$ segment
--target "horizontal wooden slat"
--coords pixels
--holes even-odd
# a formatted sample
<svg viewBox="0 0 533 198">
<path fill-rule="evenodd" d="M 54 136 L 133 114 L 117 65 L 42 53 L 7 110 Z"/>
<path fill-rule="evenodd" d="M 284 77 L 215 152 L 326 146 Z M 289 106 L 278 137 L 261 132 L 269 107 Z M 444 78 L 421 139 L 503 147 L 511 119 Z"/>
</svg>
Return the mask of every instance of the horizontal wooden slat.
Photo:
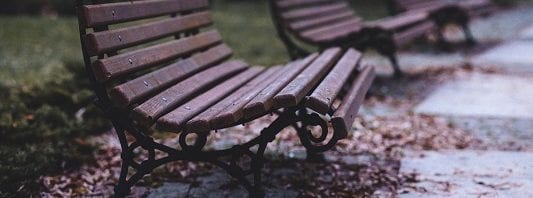
<svg viewBox="0 0 533 198">
<path fill-rule="evenodd" d="M 393 31 L 400 28 L 414 24 L 423 22 L 429 20 L 429 16 L 428 13 L 424 12 L 411 12 L 391 17 L 385 18 L 380 20 L 369 23 L 367 26 L 376 26 L 386 30 Z"/>
<path fill-rule="evenodd" d="M 375 76 L 374 67 L 365 67 L 363 70 L 354 81 L 351 88 L 348 92 L 340 106 L 336 110 L 331 120 L 332 125 L 335 130 L 341 133 L 341 138 L 347 137 L 348 130 L 350 130 L 353 123 L 360 107 L 369 88 Z"/>
<path fill-rule="evenodd" d="M 215 30 L 212 31 L 201 33 L 197 35 L 174 41 L 165 43 L 115 56 L 109 58 L 97 60 L 93 65 L 95 69 L 95 74 L 99 81 L 103 82 L 150 66 L 158 64 L 186 55 L 193 53 L 207 47 L 215 45 L 221 42 L 221 35 Z"/>
<path fill-rule="evenodd" d="M 310 7 L 310 8 L 295 9 L 284 13 L 282 13 L 282 17 L 287 20 L 298 20 L 307 18 L 312 17 L 321 16 L 329 13 L 333 13 L 337 11 L 344 11 L 349 9 L 347 4 L 344 2 L 336 2 L 325 6 Z"/>
<path fill-rule="evenodd" d="M 316 28 L 320 26 L 322 26 L 351 18 L 355 18 L 353 11 L 349 10 L 345 11 L 334 14 L 305 20 L 303 20 L 297 21 L 289 24 L 289 26 L 293 31 L 297 31 L 299 32 L 307 30 L 312 28 Z"/>
<path fill-rule="evenodd" d="M 87 27 L 94 27 L 104 25 L 114 24 L 139 19 L 152 17 L 175 13 L 183 12 L 207 8 L 209 4 L 208 0 L 147 0 L 145 1 L 131 1 L 115 3 L 92 5 L 85 5 L 83 9 L 85 17 L 85 22 Z"/>
<path fill-rule="evenodd" d="M 303 7 L 311 5 L 318 5 L 322 4 L 338 2 L 340 0 L 273 0 L 276 1 L 276 6 L 281 9 L 285 9 L 294 8 Z"/>
<path fill-rule="evenodd" d="M 400 46 L 408 43 L 417 38 L 419 38 L 425 35 L 433 29 L 437 27 L 435 25 L 432 21 L 429 21 L 425 22 L 409 28 L 400 32 L 396 33 L 393 35 L 396 45 Z"/>
<path fill-rule="evenodd" d="M 233 111 L 230 109 L 242 109 L 242 106 L 246 104 L 246 102 L 250 100 L 260 91 L 261 91 L 272 78 L 270 78 L 272 75 L 279 71 L 281 67 L 275 67 L 269 69 L 249 82 L 244 85 L 234 92 L 192 119 L 188 121 L 186 126 L 186 130 L 191 131 L 208 131 L 214 129 L 210 122 L 218 115 L 223 111 L 226 112 Z M 237 122 L 237 120 L 232 120 L 230 124 Z"/>
<path fill-rule="evenodd" d="M 229 106 L 212 118 L 209 123 L 212 129 L 220 129 L 228 127 L 242 119 L 244 115 L 244 111 L 243 107 L 256 96 L 259 92 L 263 90 L 268 86 L 277 81 L 279 76 L 283 74 L 284 69 L 280 69 L 276 72 L 274 71 L 272 75 L 268 76 L 264 79 L 262 81 L 258 81 L 254 87 L 251 87 L 247 90 L 242 90 L 245 94 L 236 100 Z"/>
<path fill-rule="evenodd" d="M 320 84 L 306 100 L 306 106 L 311 109 L 315 111 L 324 115 L 328 113 L 332 104 L 351 74 L 353 73 L 359 64 L 362 54 L 354 49 L 349 49 L 345 54 L 335 66 L 332 70 L 320 83 Z"/>
<path fill-rule="evenodd" d="M 274 98 L 274 108 L 283 108 L 292 107 L 298 105 L 307 94 L 309 94 L 312 89 L 317 86 L 320 81 L 328 72 L 332 66 L 336 63 L 338 59 L 342 54 L 342 50 L 339 48 L 331 48 L 326 50 L 308 67 L 293 80 L 282 90 Z"/>
<path fill-rule="evenodd" d="M 210 12 L 201 12 L 183 16 L 179 16 L 177 17 L 136 26 L 129 27 L 107 31 L 91 33 L 87 35 L 88 46 L 92 54 L 101 54 L 107 52 L 119 50 L 141 43 L 186 31 L 207 26 L 212 24 L 212 17 Z"/>
<path fill-rule="evenodd" d="M 200 113 L 238 88 L 260 73 L 264 68 L 255 67 L 247 70 L 216 86 L 206 92 L 173 110 L 169 113 L 161 117 L 157 122 L 157 127 L 161 129 L 173 132 L 181 132 L 185 123 L 196 115 Z M 209 132 L 207 131 L 193 131 L 196 132 Z"/>
<path fill-rule="evenodd" d="M 353 18 L 348 20 L 340 22 L 341 23 L 336 23 L 316 29 L 309 30 L 302 33 L 302 37 L 306 38 L 314 42 L 319 43 L 328 43 L 336 41 L 343 39 L 352 34 L 357 33 L 362 29 L 361 22 L 359 18 Z"/>
<path fill-rule="evenodd" d="M 111 100 L 117 105 L 123 107 L 130 105 L 153 93 L 165 88 L 192 75 L 197 72 L 213 65 L 219 63 L 228 58 L 232 55 L 232 51 L 226 44 L 222 44 L 206 51 L 198 53 L 186 59 L 177 62 L 161 69 L 152 72 L 113 88 L 110 92 Z"/>
<path fill-rule="evenodd" d="M 147 126 L 151 124 L 162 115 L 164 115 L 190 98 L 203 91 L 207 88 L 226 79 L 228 77 L 247 68 L 247 64 L 241 61 L 234 60 L 206 70 L 195 75 L 171 87 L 151 98 L 134 109 L 134 113 L 133 116 L 135 120 L 142 124 Z"/>
<path fill-rule="evenodd" d="M 259 116 L 269 111 L 273 105 L 273 97 L 281 90 L 300 73 L 306 68 L 318 57 L 318 53 L 314 53 L 302 60 L 292 62 L 285 67 L 282 74 L 279 78 L 263 90 L 247 104 L 244 108 L 244 119 L 250 119 Z"/>
</svg>

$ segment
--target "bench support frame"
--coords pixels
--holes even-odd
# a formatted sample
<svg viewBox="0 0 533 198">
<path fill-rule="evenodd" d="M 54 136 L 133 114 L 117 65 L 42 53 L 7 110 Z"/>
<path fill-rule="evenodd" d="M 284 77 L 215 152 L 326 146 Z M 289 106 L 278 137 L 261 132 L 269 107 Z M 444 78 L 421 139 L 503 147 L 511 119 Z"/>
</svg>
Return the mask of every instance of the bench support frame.
<svg viewBox="0 0 533 198">
<path fill-rule="evenodd" d="M 177 161 L 206 162 L 220 167 L 241 184 L 249 193 L 250 197 L 265 197 L 262 187 L 261 177 L 264 161 L 264 156 L 268 143 L 273 141 L 282 130 L 288 127 L 294 127 L 297 131 L 303 146 L 307 149 L 308 157 L 316 156 L 334 147 L 338 140 L 342 139 L 341 135 L 334 131 L 331 136 L 327 121 L 315 113 L 309 114 L 304 108 L 291 108 L 281 112 L 273 112 L 279 116 L 270 125 L 262 130 L 259 136 L 246 143 L 223 150 L 203 151 L 207 141 L 208 133 L 202 133 L 184 132 L 179 135 L 179 145 L 182 149 L 176 149 L 157 142 L 133 125 L 129 119 L 115 119 L 121 115 L 115 111 L 107 111 L 107 114 L 113 117 L 112 121 L 121 145 L 122 152 L 121 156 L 122 164 L 119 182 L 115 189 L 115 196 L 122 197 L 129 195 L 132 187 L 147 174 L 151 173 L 154 169 L 170 162 Z M 317 125 L 320 130 L 319 137 L 315 137 L 308 128 Z M 140 157 L 135 151 L 142 148 L 148 155 L 143 159 L 137 159 Z M 242 167 L 238 162 L 247 157 L 250 162 L 249 167 Z M 187 144 L 187 136 L 196 134 L 195 143 Z M 166 154 L 166 156 L 158 159 L 156 153 L 158 151 Z M 134 141 L 127 141 L 129 136 Z M 135 170 L 132 175 L 129 170 Z"/>
</svg>

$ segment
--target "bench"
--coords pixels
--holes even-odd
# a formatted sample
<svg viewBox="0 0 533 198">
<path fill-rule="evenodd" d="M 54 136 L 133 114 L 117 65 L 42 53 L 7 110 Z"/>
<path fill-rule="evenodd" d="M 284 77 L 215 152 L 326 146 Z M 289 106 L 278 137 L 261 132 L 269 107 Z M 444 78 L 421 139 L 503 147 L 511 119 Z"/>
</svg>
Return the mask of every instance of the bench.
<svg viewBox="0 0 533 198">
<path fill-rule="evenodd" d="M 489 0 L 465 0 L 457 1 L 435 0 L 387 0 L 388 8 L 391 15 L 394 15 L 407 12 L 428 12 L 431 18 L 439 27 L 439 41 L 443 44 L 447 44 L 442 33 L 445 26 L 449 24 L 457 24 L 463 29 L 467 43 L 474 44 L 475 40 L 468 25 L 472 17 L 485 16 L 495 11 L 497 7 Z"/>
<path fill-rule="evenodd" d="M 355 50 L 332 47 L 280 66 L 268 67 L 251 67 L 244 61 L 232 58 L 232 49 L 222 41 L 222 37 L 214 27 L 208 0 L 168 0 L 128 1 L 109 3 L 88 2 L 79 0 L 77 6 L 81 42 L 85 65 L 97 99 L 95 103 L 112 122 L 122 148 L 122 166 L 119 181 L 115 188 L 116 197 L 128 196 L 131 187 L 157 167 L 170 162 L 180 160 L 211 163 L 225 170 L 249 191 L 251 198 L 264 196 L 261 185 L 261 174 L 266 146 L 286 127 L 295 128 L 303 146 L 307 149 L 308 156 L 315 156 L 332 148 L 341 139 L 347 137 L 359 108 L 375 75 L 372 67 L 359 67 L 361 53 Z M 214 131 L 247 123 L 263 116 L 272 116 L 272 123 L 261 131 L 260 135 L 246 143 L 221 150 L 206 149 L 207 137 Z M 159 143 L 150 136 L 149 130 L 154 128 L 179 134 L 178 148 Z M 247 167 L 239 163 L 243 159 L 248 159 L 252 162 Z M 148 155 L 139 155 L 140 150 Z"/>
<path fill-rule="evenodd" d="M 339 46 L 343 48 L 355 48 L 360 51 L 364 51 L 369 48 L 375 49 L 381 54 L 389 58 L 394 68 L 396 76 L 402 75 L 396 57 L 396 51 L 397 47 L 408 43 L 415 39 L 423 36 L 436 28 L 435 24 L 428 18 L 427 12 L 410 12 L 398 16 L 390 17 L 375 21 L 365 22 L 360 18 L 356 16 L 346 0 L 270 0 L 271 13 L 278 35 L 286 46 L 290 56 L 294 59 L 302 57 L 309 53 L 294 41 L 293 37 L 305 43 L 317 47 L 322 50 L 334 46 Z"/>
</svg>

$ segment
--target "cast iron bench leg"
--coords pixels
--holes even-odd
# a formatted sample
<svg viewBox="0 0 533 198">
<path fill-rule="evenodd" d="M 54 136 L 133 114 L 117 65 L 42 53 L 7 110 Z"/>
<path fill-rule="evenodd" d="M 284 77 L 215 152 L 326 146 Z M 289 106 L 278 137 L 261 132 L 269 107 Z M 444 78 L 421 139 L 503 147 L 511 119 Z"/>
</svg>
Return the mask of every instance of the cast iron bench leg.
<svg viewBox="0 0 533 198">
<path fill-rule="evenodd" d="M 178 150 L 158 143 L 140 131 L 132 127 L 120 127 L 120 125 L 115 125 L 118 137 L 121 143 L 122 151 L 122 166 L 118 185 L 115 188 L 115 197 L 122 197 L 128 196 L 132 187 L 140 180 L 156 168 L 167 163 L 180 160 L 211 163 L 223 169 L 243 186 L 249 193 L 249 197 L 264 197 L 265 193 L 262 186 L 261 177 L 262 171 L 264 164 L 264 154 L 268 143 L 273 141 L 278 133 L 280 133 L 284 128 L 292 126 L 302 126 L 298 133 L 301 139 L 302 143 L 310 153 L 315 154 L 324 152 L 332 148 L 340 138 L 339 134 L 334 133 L 331 139 L 327 142 L 326 137 L 329 132 L 326 121 L 321 118 L 318 114 L 297 113 L 296 109 L 288 109 L 278 114 L 278 118 L 269 126 L 261 131 L 261 135 L 250 141 L 244 144 L 236 146 L 226 150 L 212 151 L 203 151 L 207 138 L 207 134 L 199 134 L 193 145 L 189 145 L 184 141 L 191 132 L 182 132 L 179 137 L 182 150 Z M 136 162 L 134 150 L 143 149 L 148 152 L 148 157 L 141 162 Z M 317 138 L 312 135 L 306 128 L 308 126 L 319 126 L 323 133 Z M 243 168 L 237 162 L 244 157 L 248 157 L 251 161 L 250 168 Z M 155 153 L 158 150 L 168 154 L 169 156 L 158 159 Z M 128 143 L 126 139 L 126 132 L 135 138 L 133 143 Z M 127 178 L 129 170 L 137 171 L 131 176 Z M 257 146 L 257 151 L 253 152 L 251 148 Z M 247 177 L 253 177 L 251 182 Z"/>
</svg>

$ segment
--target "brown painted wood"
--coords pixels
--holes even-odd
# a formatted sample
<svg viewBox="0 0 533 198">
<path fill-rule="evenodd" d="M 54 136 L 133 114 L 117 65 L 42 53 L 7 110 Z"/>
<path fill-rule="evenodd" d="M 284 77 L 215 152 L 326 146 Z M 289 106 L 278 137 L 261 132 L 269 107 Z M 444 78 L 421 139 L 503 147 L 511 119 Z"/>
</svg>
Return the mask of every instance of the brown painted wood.
<svg viewBox="0 0 533 198">
<path fill-rule="evenodd" d="M 337 40 L 342 39 L 351 34 L 360 31 L 362 28 L 362 23 L 360 18 L 351 18 L 347 20 L 337 23 L 331 24 L 327 26 L 321 27 L 317 29 L 313 29 L 306 31 L 302 32 L 302 36 L 310 39 L 314 42 L 323 43 L 333 42 Z"/>
<path fill-rule="evenodd" d="M 421 36 L 426 34 L 426 33 L 431 31 L 436 28 L 436 25 L 431 21 L 426 21 L 426 22 L 419 24 L 401 32 L 397 33 L 393 36 L 394 40 L 397 45 L 403 45 L 408 43 Z"/>
<path fill-rule="evenodd" d="M 334 2 L 338 2 L 338 0 L 273 0 L 276 1 L 276 5 L 281 9 L 287 9 L 304 7 L 312 5 L 321 5 L 330 3 Z"/>
<path fill-rule="evenodd" d="M 283 13 L 281 15 L 284 19 L 289 20 L 300 20 L 304 19 L 309 18 L 326 15 L 331 13 L 345 11 L 349 9 L 347 4 L 344 2 L 336 2 L 323 6 L 318 6 L 306 8 L 296 9 Z"/>
<path fill-rule="evenodd" d="M 306 68 L 319 56 L 315 53 L 310 55 L 304 59 L 297 61 L 292 62 L 283 68 L 283 73 L 279 76 L 277 80 L 272 83 L 253 98 L 244 108 L 244 118 L 249 119 L 254 118 L 268 112 L 272 108 L 273 104 L 273 97 L 280 91 L 300 73 Z"/>
<path fill-rule="evenodd" d="M 367 25 L 372 26 L 376 26 L 386 30 L 393 31 L 395 31 L 401 28 L 411 25 L 424 22 L 429 21 L 428 16 L 430 15 L 426 12 L 410 12 L 391 17 L 386 18 L 376 21 L 372 22 Z"/>
<path fill-rule="evenodd" d="M 198 53 L 186 59 L 177 62 L 161 69 L 152 72 L 117 86 L 110 91 L 110 98 L 117 106 L 125 107 L 137 102 L 148 96 L 188 77 L 204 69 L 215 65 L 230 57 L 232 55 L 232 51 L 226 44 L 222 44 L 206 51 Z"/>
<path fill-rule="evenodd" d="M 265 68 L 255 67 L 256 68 L 251 68 L 235 76 L 228 80 L 223 82 L 209 90 L 197 97 L 189 101 L 177 108 L 173 110 L 169 113 L 161 117 L 157 122 L 157 127 L 164 130 L 172 132 L 181 132 L 184 126 L 187 121 L 200 113 L 218 101 L 225 97 L 262 72 Z M 207 131 L 193 131 L 196 132 L 209 132 Z"/>
<path fill-rule="evenodd" d="M 294 31 L 305 31 L 311 29 L 315 29 L 333 23 L 346 20 L 351 18 L 355 18 L 353 11 L 349 10 L 346 11 L 333 13 L 333 14 L 304 20 L 296 21 L 292 23 L 289 24 L 289 27 Z"/>
<path fill-rule="evenodd" d="M 274 109 L 292 107 L 298 105 L 303 99 L 312 90 L 329 71 L 333 65 L 337 62 L 339 58 L 342 54 L 342 50 L 339 48 L 330 48 L 323 52 L 316 60 L 294 79 L 274 97 Z"/>
<path fill-rule="evenodd" d="M 122 54 L 104 59 L 97 60 L 93 65 L 95 70 L 95 74 L 99 81 L 104 82 L 117 77 L 127 74 L 155 65 L 183 56 L 194 53 L 195 52 L 220 43 L 222 38 L 216 30 L 212 30 L 212 31 L 201 33 L 197 35 L 178 40 L 165 43 Z"/>
<path fill-rule="evenodd" d="M 199 73 L 169 88 L 146 101 L 134 109 L 133 116 L 136 121 L 146 126 L 150 125 L 161 116 L 172 110 L 187 100 L 202 92 L 213 85 L 223 81 L 234 74 L 246 69 L 247 64 L 241 61 L 234 60 L 222 64 Z"/>
<path fill-rule="evenodd" d="M 324 115 L 327 114 L 331 106 L 349 77 L 357 68 L 362 57 L 361 53 L 353 49 L 349 49 L 335 66 L 328 74 L 320 84 L 306 100 L 306 106 L 311 109 L 315 111 Z"/>
<path fill-rule="evenodd" d="M 93 27 L 113 24 L 140 19 L 165 15 L 175 13 L 185 12 L 207 8 L 209 4 L 208 0 L 148 0 L 146 1 L 134 1 L 114 3 L 91 5 L 87 5 L 83 6 L 83 13 L 85 20 L 85 25 L 88 27 Z"/>
<path fill-rule="evenodd" d="M 243 118 L 244 114 L 244 109 L 242 108 L 263 90 L 270 85 L 276 81 L 277 81 L 279 76 L 283 75 L 284 69 L 278 69 L 278 71 L 269 76 L 267 76 L 264 80 L 257 83 L 254 88 L 252 88 L 245 92 L 246 94 L 236 100 L 229 106 L 212 118 L 209 123 L 212 129 L 220 129 L 232 126 L 233 123 L 236 123 Z"/>
<path fill-rule="evenodd" d="M 360 107 L 371 84 L 375 76 L 374 67 L 365 67 L 354 81 L 351 88 L 348 92 L 340 106 L 337 109 L 333 115 L 331 122 L 335 130 L 341 133 L 341 138 L 345 138 L 353 123 Z"/>
<path fill-rule="evenodd" d="M 238 111 L 242 111 L 242 107 L 250 100 L 255 96 L 270 83 L 276 79 L 276 76 L 272 75 L 277 74 L 281 71 L 281 67 L 276 67 L 270 68 L 266 71 L 241 87 L 230 95 L 226 97 L 197 116 L 187 122 L 186 129 L 190 131 L 207 131 L 215 129 L 210 123 L 217 115 L 222 114 L 228 114 L 235 115 Z M 238 120 L 231 121 L 228 125 L 230 125 L 238 121 Z"/>
<path fill-rule="evenodd" d="M 100 54 L 108 52 L 115 51 L 136 45 L 141 43 L 150 41 L 164 37 L 181 33 L 195 29 L 208 26 L 212 24 L 212 18 L 211 13 L 206 11 L 183 16 L 176 17 L 135 26 L 100 32 L 91 33 L 87 35 L 88 46 L 92 54 Z"/>
</svg>

